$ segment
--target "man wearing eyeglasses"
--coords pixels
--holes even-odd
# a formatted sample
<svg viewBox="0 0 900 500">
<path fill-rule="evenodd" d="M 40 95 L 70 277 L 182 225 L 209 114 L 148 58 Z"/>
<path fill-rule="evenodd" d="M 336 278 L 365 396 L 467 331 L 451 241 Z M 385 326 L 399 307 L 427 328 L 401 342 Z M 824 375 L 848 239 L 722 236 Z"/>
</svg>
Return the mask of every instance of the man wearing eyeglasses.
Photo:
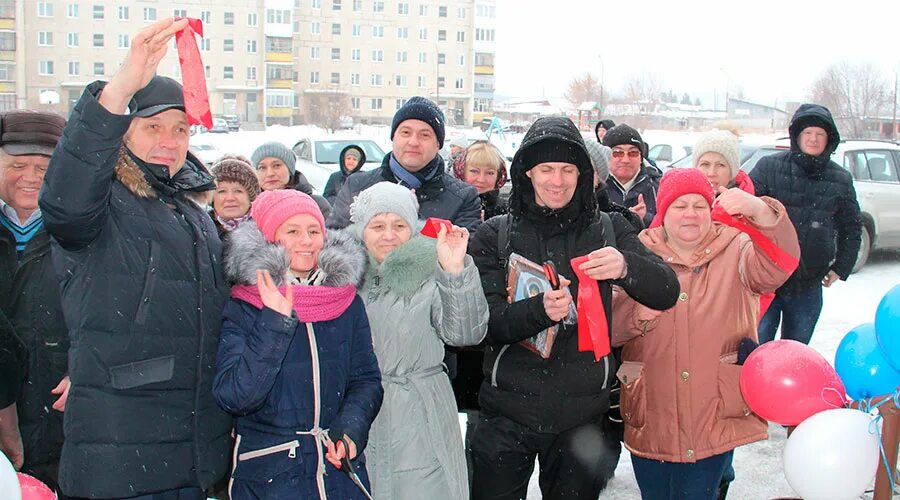
<svg viewBox="0 0 900 500">
<path fill-rule="evenodd" d="M 645 226 L 649 226 L 656 213 L 656 196 L 661 176 L 660 171 L 643 165 L 643 141 L 637 130 L 625 124 L 619 124 L 610 129 L 604 137 L 603 144 L 612 149 L 610 164 L 610 176 L 607 182 L 607 190 L 611 202 L 624 206 L 640 216 Z"/>
</svg>

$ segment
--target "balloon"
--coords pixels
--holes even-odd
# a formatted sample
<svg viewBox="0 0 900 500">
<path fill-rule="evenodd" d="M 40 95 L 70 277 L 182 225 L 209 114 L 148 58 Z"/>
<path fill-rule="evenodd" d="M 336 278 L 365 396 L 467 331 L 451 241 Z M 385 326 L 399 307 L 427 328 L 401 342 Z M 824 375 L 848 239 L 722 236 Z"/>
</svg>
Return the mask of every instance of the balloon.
<svg viewBox="0 0 900 500">
<path fill-rule="evenodd" d="M 46 484 L 31 476 L 20 472 L 18 475 L 19 484 L 21 489 L 21 496 L 22 500 L 57 500 L 57 495 Z"/>
<path fill-rule="evenodd" d="M 4 500 L 21 500 L 21 492 L 16 472 L 12 464 L 4 453 L 0 451 L 0 493 L 3 493 Z"/>
<path fill-rule="evenodd" d="M 893 393 L 900 384 L 900 373 L 891 366 L 886 359 L 877 341 L 874 323 L 866 323 L 853 328 L 842 340 L 836 352 L 835 359 L 835 369 L 846 387 L 848 395 L 855 400 L 863 399 Z"/>
<path fill-rule="evenodd" d="M 885 294 L 880 302 L 876 311 L 875 324 L 876 336 L 886 358 L 895 369 L 900 370 L 900 284 L 890 290 Z"/>
<path fill-rule="evenodd" d="M 844 407 L 846 393 L 843 384 L 834 369 L 823 356 L 809 346 L 793 340 L 775 340 L 762 345 L 749 355 L 741 370 L 740 383 L 741 392 L 750 409 L 762 418 L 782 425 L 795 426 L 812 415 L 827 409 Z"/>
<path fill-rule="evenodd" d="M 851 409 L 832 409 L 815 414 L 804 421 L 793 431 L 787 441 L 783 454 L 785 475 L 789 484 L 804 500 L 843 500 L 858 499 L 871 484 L 879 465 L 880 455 L 880 443 L 872 417 L 862 411 Z"/>
</svg>

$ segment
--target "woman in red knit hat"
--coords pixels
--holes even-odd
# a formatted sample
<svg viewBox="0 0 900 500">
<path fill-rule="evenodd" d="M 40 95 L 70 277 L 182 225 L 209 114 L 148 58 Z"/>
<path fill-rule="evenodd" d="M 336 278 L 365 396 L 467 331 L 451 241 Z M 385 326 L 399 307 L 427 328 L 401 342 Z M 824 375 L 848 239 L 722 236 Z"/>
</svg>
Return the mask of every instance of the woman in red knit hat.
<svg viewBox="0 0 900 500">
<path fill-rule="evenodd" d="M 644 499 L 716 499 L 719 483 L 736 447 L 767 438 L 767 423 L 750 411 L 739 392 L 740 363 L 738 352 L 744 339 L 756 340 L 760 293 L 776 290 L 790 275 L 769 253 L 772 242 L 792 257 L 800 256 L 797 236 L 782 204 L 768 197 L 758 198 L 738 188 L 726 189 L 716 198 L 709 180 L 699 169 L 672 169 L 662 178 L 657 199 L 657 213 L 650 227 L 639 234 L 642 243 L 669 264 L 678 276 L 681 292 L 675 307 L 665 311 L 650 310 L 621 293 L 616 299 L 613 332 L 620 335 L 613 342 L 623 345 L 621 366 L 617 375 L 622 384 L 621 410 L 625 426 L 624 443 L 631 452 L 635 475 Z M 743 221 L 767 240 L 755 239 L 728 224 Z"/>
<path fill-rule="evenodd" d="M 366 254 L 346 235 L 325 232 L 323 215 L 314 199 L 296 190 L 274 190 L 261 193 L 251 206 L 251 219 L 232 230 L 224 259 L 226 278 L 236 283 L 224 311 L 213 391 L 219 405 L 235 417 L 235 445 L 230 488 L 230 498 L 318 498 L 365 499 L 365 495 L 349 476 L 338 470 L 344 457 L 354 461 L 361 485 L 367 489 L 369 484 L 362 453 L 368 441 L 369 428 L 381 406 L 383 391 L 365 308 L 356 292 L 365 268 Z"/>
</svg>

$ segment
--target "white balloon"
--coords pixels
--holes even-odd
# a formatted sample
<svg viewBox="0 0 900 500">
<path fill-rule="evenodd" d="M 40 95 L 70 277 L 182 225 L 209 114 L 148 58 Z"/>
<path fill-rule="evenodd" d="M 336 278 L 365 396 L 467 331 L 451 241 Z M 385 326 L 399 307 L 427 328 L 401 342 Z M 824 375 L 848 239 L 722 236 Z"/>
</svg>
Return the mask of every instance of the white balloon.
<svg viewBox="0 0 900 500">
<path fill-rule="evenodd" d="M 17 474 L 12 464 L 3 452 L 0 452 L 0 497 L 4 500 L 21 500 L 21 491 Z"/>
<path fill-rule="evenodd" d="M 842 408 L 823 411 L 804 420 L 792 433 L 788 439 L 783 454 L 784 471 L 789 484 L 804 500 L 846 500 L 857 499 L 871 485 L 881 460 L 880 443 L 872 417 L 862 411 Z"/>
</svg>

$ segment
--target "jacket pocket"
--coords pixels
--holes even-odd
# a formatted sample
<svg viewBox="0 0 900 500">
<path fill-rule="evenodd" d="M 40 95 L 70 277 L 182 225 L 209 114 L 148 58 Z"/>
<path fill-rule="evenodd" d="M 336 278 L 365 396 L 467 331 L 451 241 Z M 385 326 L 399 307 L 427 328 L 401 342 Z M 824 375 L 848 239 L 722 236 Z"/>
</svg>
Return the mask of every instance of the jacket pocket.
<svg viewBox="0 0 900 500">
<path fill-rule="evenodd" d="M 623 361 L 617 372 L 617 377 L 621 383 L 620 408 L 622 419 L 626 425 L 638 429 L 644 427 L 647 405 L 645 383 L 643 379 L 643 362 Z"/>
<path fill-rule="evenodd" d="M 237 453 L 237 461 L 232 474 L 232 478 L 255 483 L 270 483 L 279 476 L 289 473 L 303 464 L 302 455 L 299 451 L 300 444 L 298 439 L 293 440 L 283 437 L 276 439 L 268 438 L 261 442 L 257 442 L 252 445 L 248 445 L 246 440 L 239 441 Z M 300 474 L 299 470 L 294 474 Z"/>
<path fill-rule="evenodd" d="M 741 393 L 740 384 L 741 365 L 733 364 L 720 361 L 718 371 L 717 382 L 720 401 L 719 406 L 719 416 L 722 418 L 738 418 L 748 416 L 751 412 L 744 399 Z"/>
<path fill-rule="evenodd" d="M 149 259 L 147 263 L 142 290 L 135 318 L 135 324 L 141 326 L 145 324 L 149 311 L 153 294 L 158 277 L 158 272 L 160 253 L 160 246 L 158 242 L 154 241 L 149 241 Z"/>
<path fill-rule="evenodd" d="M 120 390 L 126 390 L 149 384 L 171 380 L 174 374 L 175 355 L 169 355 L 110 367 L 109 372 L 112 388 Z"/>
</svg>

